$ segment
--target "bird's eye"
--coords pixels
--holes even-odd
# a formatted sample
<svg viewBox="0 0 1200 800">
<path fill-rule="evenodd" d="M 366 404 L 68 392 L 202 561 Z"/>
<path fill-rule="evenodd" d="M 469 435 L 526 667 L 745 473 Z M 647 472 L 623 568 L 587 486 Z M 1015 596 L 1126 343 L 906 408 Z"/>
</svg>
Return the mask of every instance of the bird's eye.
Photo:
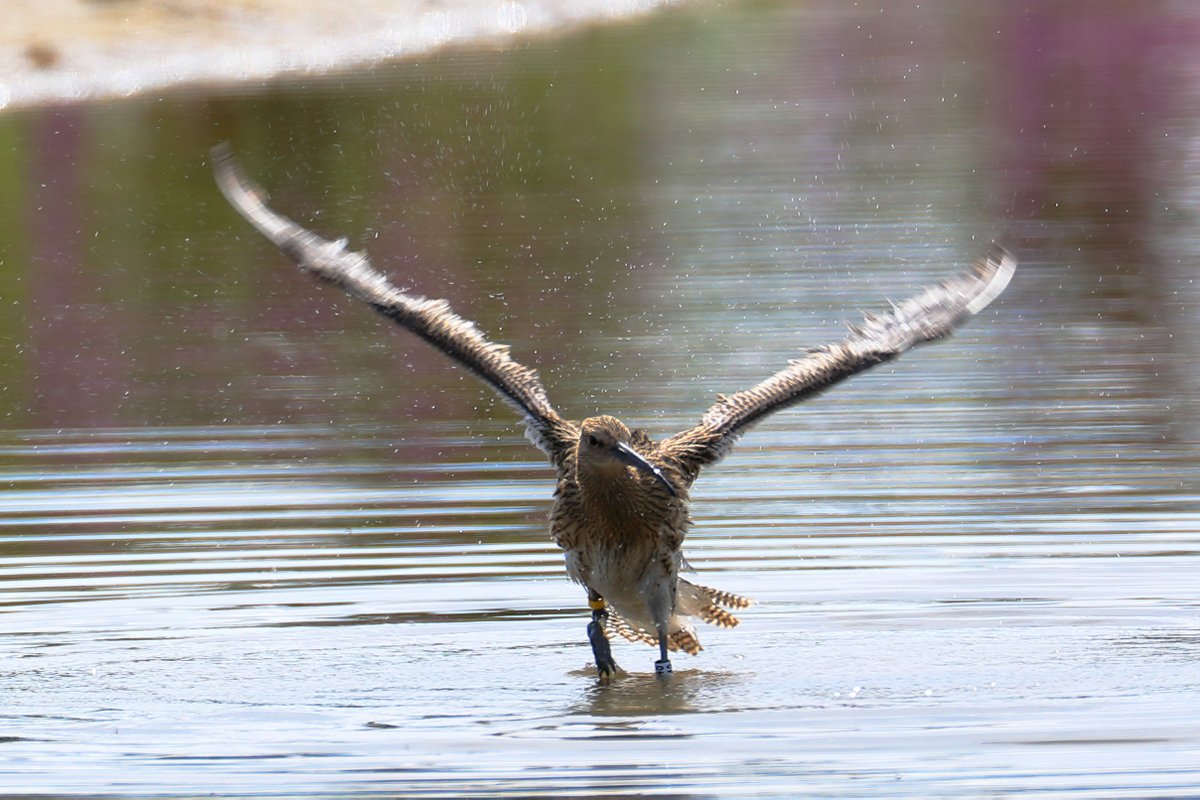
<svg viewBox="0 0 1200 800">
<path fill-rule="evenodd" d="M 587 438 L 588 445 L 594 447 L 599 447 L 600 443 L 599 439 L 594 435 L 589 435 Z"/>
</svg>

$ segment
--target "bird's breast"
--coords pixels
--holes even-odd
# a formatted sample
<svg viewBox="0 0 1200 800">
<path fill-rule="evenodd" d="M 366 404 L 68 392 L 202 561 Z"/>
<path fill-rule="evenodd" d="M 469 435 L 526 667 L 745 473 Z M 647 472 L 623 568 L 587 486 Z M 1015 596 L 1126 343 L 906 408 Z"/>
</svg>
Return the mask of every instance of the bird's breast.
<svg viewBox="0 0 1200 800">
<path fill-rule="evenodd" d="M 590 493 L 576 484 L 569 483 L 561 487 L 552 514 L 551 532 L 556 543 L 567 552 L 568 569 L 573 579 L 598 589 L 602 583 L 611 586 L 632 584 L 638 581 L 652 563 L 672 563 L 685 535 L 688 517 L 684 505 L 663 493 L 660 499 L 643 492 L 624 492 Z"/>
</svg>

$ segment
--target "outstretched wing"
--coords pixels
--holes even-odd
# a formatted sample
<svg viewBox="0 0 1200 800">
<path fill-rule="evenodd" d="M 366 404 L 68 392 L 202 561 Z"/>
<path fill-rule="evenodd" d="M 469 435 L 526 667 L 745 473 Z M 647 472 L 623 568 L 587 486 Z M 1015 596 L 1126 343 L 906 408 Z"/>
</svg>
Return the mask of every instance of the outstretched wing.
<svg viewBox="0 0 1200 800">
<path fill-rule="evenodd" d="M 1005 289 L 1016 267 L 1016 260 L 1007 250 L 997 247 L 966 272 L 893 306 L 890 312 L 881 316 L 869 315 L 861 326 L 850 326 L 851 334 L 841 342 L 813 350 L 753 388 L 728 396 L 722 396 L 704 415 L 698 425 L 661 442 L 660 454 L 675 460 L 690 483 L 701 468 L 723 458 L 743 432 L 763 417 L 812 396 L 861 371 L 894 358 L 914 345 L 946 337 L 961 323 L 987 306 Z"/>
<path fill-rule="evenodd" d="M 263 192 L 246 177 L 227 143 L 216 146 L 212 152 L 216 182 L 231 205 L 264 236 L 304 270 L 338 286 L 441 350 L 490 385 L 505 401 L 525 417 L 527 437 L 558 466 L 571 443 L 579 436 L 573 424 L 562 419 L 551 405 L 537 373 L 510 358 L 508 346 L 488 341 L 473 323 L 455 314 L 446 301 L 402 293 L 372 268 L 365 254 L 347 250 L 345 239 L 331 243 L 266 207 Z"/>
</svg>

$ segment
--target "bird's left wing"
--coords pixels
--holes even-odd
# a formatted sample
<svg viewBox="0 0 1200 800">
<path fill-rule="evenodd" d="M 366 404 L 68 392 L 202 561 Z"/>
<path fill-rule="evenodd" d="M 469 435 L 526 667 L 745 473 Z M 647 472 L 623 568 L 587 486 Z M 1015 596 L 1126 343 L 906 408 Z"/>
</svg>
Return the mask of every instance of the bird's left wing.
<svg viewBox="0 0 1200 800">
<path fill-rule="evenodd" d="M 808 398 L 857 373 L 894 358 L 915 345 L 945 337 L 968 318 L 985 308 L 1005 289 L 1016 267 L 1015 256 L 999 246 L 977 261 L 971 269 L 894 306 L 888 314 L 868 316 L 860 326 L 850 326 L 851 334 L 841 342 L 815 349 L 750 389 L 721 398 L 706 412 L 697 426 L 662 441 L 660 453 L 674 461 L 690 484 L 702 467 L 719 461 L 747 429 L 766 415 Z"/>
<path fill-rule="evenodd" d="M 508 346 L 488 341 L 473 323 L 455 314 L 445 300 L 425 298 L 400 291 L 373 268 L 364 253 L 348 251 L 345 239 L 331 243 L 270 209 L 265 203 L 263 192 L 247 178 L 226 143 L 212 150 L 215 178 L 226 199 L 260 233 L 305 270 L 337 286 L 433 345 L 491 386 L 509 404 L 525 417 L 527 437 L 561 468 L 563 457 L 579 434 L 573 424 L 562 419 L 550 403 L 537 373 L 510 358 Z"/>
</svg>

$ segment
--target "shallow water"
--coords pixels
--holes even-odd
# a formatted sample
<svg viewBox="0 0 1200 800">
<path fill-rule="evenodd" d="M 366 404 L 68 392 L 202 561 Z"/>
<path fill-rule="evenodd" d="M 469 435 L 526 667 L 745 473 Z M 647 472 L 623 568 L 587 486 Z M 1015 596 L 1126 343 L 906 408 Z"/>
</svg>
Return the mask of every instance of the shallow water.
<svg viewBox="0 0 1200 800">
<path fill-rule="evenodd" d="M 1200 146 L 1194 13 L 1189 6 L 1105 4 L 1084 20 L 1067 4 L 1043 4 L 1033 18 L 1009 4 L 782 5 L 686 7 L 628 25 L 314 82 L 0 116 L 0 262 L 0 384 L 0 792 L 48 795 L 304 795 L 1037 796 L 1192 796 L 1200 790 L 1200 555 L 1196 356 L 1200 353 Z M 626 675 L 601 687 L 590 670 L 583 593 L 567 582 L 546 530 L 552 475 L 502 404 L 413 340 L 291 269 L 224 206 L 206 170 L 207 147 L 229 137 L 280 208 L 330 235 L 347 234 L 403 285 L 445 298 L 541 371 L 559 408 L 574 418 L 605 410 L 663 436 L 694 422 L 715 396 L 757 382 L 801 349 L 839 336 L 843 321 L 954 271 L 1002 234 L 1023 259 L 1009 292 L 952 340 L 919 350 L 761 426 L 697 484 L 688 555 L 704 582 L 757 599 L 736 631 L 703 630 L 704 654 L 678 658 L 670 681 L 653 678 L 651 648 L 616 644 Z"/>
</svg>

